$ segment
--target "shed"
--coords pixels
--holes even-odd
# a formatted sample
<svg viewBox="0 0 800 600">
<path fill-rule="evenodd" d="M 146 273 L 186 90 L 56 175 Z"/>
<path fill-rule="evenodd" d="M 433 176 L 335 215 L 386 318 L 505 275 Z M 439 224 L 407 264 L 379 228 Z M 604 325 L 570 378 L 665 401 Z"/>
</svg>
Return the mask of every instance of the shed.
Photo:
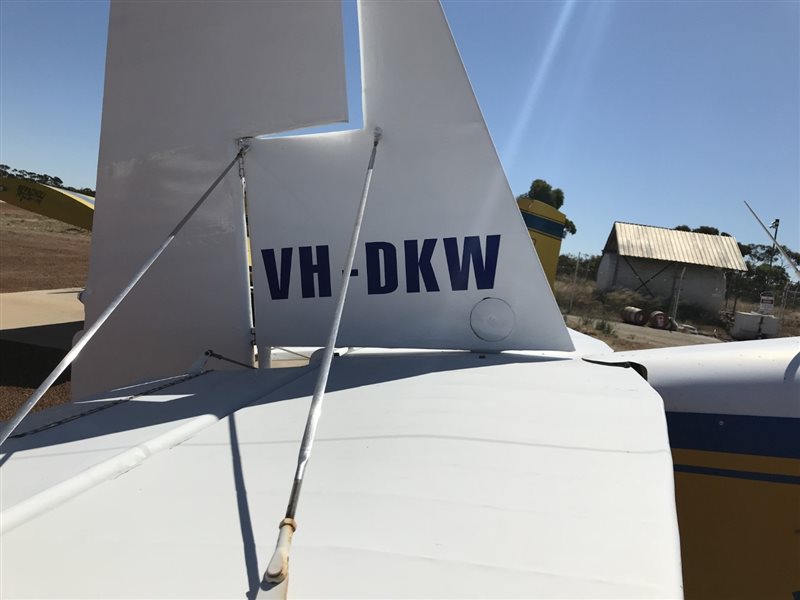
<svg viewBox="0 0 800 600">
<path fill-rule="evenodd" d="M 721 308 L 725 298 L 726 288 L 726 272 L 748 270 L 736 240 L 733 236 L 712 235 L 630 223 L 615 222 L 604 248 L 597 276 L 597 287 L 601 292 L 617 288 L 629 289 L 654 298 L 671 301 L 680 289 L 680 303 L 693 304 L 715 312 Z"/>
</svg>

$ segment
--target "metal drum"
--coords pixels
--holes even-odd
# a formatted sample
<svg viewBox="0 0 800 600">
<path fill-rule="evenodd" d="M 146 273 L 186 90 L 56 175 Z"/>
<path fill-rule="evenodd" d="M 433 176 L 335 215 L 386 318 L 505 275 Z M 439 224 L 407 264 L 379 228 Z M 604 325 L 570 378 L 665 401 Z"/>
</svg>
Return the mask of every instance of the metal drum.
<svg viewBox="0 0 800 600">
<path fill-rule="evenodd" d="M 627 306 L 622 311 L 622 317 L 624 322 L 640 326 L 644 325 L 646 321 L 646 316 L 644 310 L 631 306 Z"/>
<path fill-rule="evenodd" d="M 648 321 L 649 326 L 653 328 L 662 329 L 667 329 L 669 325 L 669 319 L 667 315 L 662 311 L 653 311 L 650 315 Z"/>
</svg>

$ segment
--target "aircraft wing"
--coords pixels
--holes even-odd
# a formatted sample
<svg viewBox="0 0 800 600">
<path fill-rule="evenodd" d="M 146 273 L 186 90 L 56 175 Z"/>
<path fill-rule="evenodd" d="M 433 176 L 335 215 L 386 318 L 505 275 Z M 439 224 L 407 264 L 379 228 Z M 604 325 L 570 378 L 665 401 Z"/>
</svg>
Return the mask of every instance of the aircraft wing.
<svg viewBox="0 0 800 600">
<path fill-rule="evenodd" d="M 290 562 L 289 597 L 682 597 L 680 559 L 670 451 L 662 399 L 633 369 L 587 362 L 572 355 L 477 354 L 464 352 L 375 354 L 357 352 L 335 359 L 313 456 L 307 471 Z M 317 369 L 314 361 L 305 368 L 234 372 L 208 372 L 130 389 L 29 417 L 5 447 L 2 457 L 3 597 L 254 597 L 274 546 L 278 524 L 284 512 Z"/>
<path fill-rule="evenodd" d="M 94 213 L 95 202 L 93 197 L 27 180 L 5 177 L 0 177 L 0 200 L 32 212 L 81 228 L 91 231 Z"/>
</svg>

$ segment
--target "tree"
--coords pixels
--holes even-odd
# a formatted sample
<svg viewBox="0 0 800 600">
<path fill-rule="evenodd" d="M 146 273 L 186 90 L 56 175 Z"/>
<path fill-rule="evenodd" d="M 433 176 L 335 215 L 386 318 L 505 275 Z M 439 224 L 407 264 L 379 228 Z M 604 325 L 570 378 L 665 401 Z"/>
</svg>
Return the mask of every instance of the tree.
<svg viewBox="0 0 800 600">
<path fill-rule="evenodd" d="M 783 247 L 786 253 L 792 260 L 795 264 L 800 264 L 800 252 L 795 252 L 784 246 Z"/>
<path fill-rule="evenodd" d="M 673 228 L 674 230 L 681 231 L 724 236 L 731 237 L 729 233 L 725 232 L 721 232 L 718 228 L 711 226 L 706 225 L 702 225 L 693 229 L 687 225 L 683 224 L 677 226 Z"/>
<path fill-rule="evenodd" d="M 563 206 L 565 199 L 564 192 L 559 188 L 555 188 L 551 190 L 550 199 L 550 203 L 554 208 L 559 209 Z"/>
<path fill-rule="evenodd" d="M 758 300 L 761 292 L 770 291 L 777 296 L 790 281 L 786 267 L 782 265 L 773 265 L 771 260 L 773 255 L 772 246 L 763 244 L 740 244 L 739 247 L 748 269 L 746 272 L 732 272 L 729 276 L 728 295 L 744 298 L 754 301 Z M 800 258 L 800 254 L 786 248 L 787 254 L 793 258 Z"/>
<path fill-rule="evenodd" d="M 35 182 L 54 187 L 56 187 L 94 197 L 95 195 L 95 190 L 88 188 L 84 188 L 78 189 L 70 186 L 66 186 L 61 178 L 47 174 L 42 174 L 21 169 L 15 169 L 4 164 L 0 164 L 0 176 L 7 177 L 13 179 L 22 179 Z"/>
<path fill-rule="evenodd" d="M 530 199 L 538 200 L 559 210 L 563 204 L 565 199 L 564 192 L 558 188 L 554 188 L 546 181 L 541 179 L 537 179 L 532 182 L 528 193 L 523 196 Z"/>
<path fill-rule="evenodd" d="M 714 235 L 720 235 L 720 230 L 712 226 L 702 225 L 692 230 L 693 232 L 698 233 Z"/>
<path fill-rule="evenodd" d="M 517 197 L 517 199 L 529 199 L 538 200 L 557 209 L 561 208 L 565 201 L 565 193 L 559 188 L 553 188 L 546 180 L 540 179 L 534 179 L 528 192 Z M 567 218 L 565 222 L 565 234 L 575 234 L 577 230 L 574 222 Z"/>
<path fill-rule="evenodd" d="M 752 263 L 770 263 L 772 258 L 772 245 L 754 244 L 741 244 L 740 242 L 739 247 L 743 257 L 750 258 Z"/>
<path fill-rule="evenodd" d="M 578 267 L 579 277 L 594 280 L 597 276 L 597 272 L 603 255 L 581 255 Z M 573 276 L 575 272 L 578 261 L 578 257 L 571 254 L 559 255 L 558 261 L 557 272 L 560 275 L 566 275 Z"/>
</svg>

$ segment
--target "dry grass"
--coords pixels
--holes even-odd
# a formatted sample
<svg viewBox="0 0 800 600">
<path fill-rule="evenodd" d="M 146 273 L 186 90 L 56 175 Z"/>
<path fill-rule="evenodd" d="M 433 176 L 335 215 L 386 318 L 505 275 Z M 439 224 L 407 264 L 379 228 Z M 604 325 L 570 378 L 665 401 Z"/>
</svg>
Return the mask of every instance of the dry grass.
<svg viewBox="0 0 800 600">
<path fill-rule="evenodd" d="M 781 333 L 783 337 L 796 336 L 800 336 L 800 310 L 787 310 L 783 316 Z"/>
<path fill-rule="evenodd" d="M 602 294 L 597 292 L 595 282 L 591 280 L 580 280 L 574 283 L 570 277 L 556 279 L 555 293 L 556 299 L 563 312 L 580 318 L 580 325 L 574 326 L 577 330 L 601 339 L 616 350 L 636 349 L 653 347 L 644 340 L 633 341 L 625 338 L 615 329 L 614 324 L 622 322 L 621 315 L 622 309 L 627 306 L 635 306 L 649 312 L 655 310 L 669 311 L 669 300 L 650 298 L 629 290 L 616 290 Z M 688 305 L 682 305 L 678 312 L 679 323 L 695 327 L 700 334 L 723 340 L 730 340 L 726 321 L 723 315 Z M 800 335 L 800 310 L 790 307 L 784 312 L 781 333 L 784 337 Z M 737 305 L 737 311 L 755 310 L 759 305 L 740 301 Z M 781 316 L 781 311 L 778 307 L 776 314 Z M 572 310 L 568 311 L 571 303 Z"/>
<path fill-rule="evenodd" d="M 775 309 L 774 314 L 781 319 L 781 337 L 800 336 L 800 308 L 796 308 L 788 306 L 783 310 L 779 304 Z M 736 310 L 745 312 L 752 311 L 756 311 L 759 307 L 758 303 L 738 301 Z"/>
</svg>

